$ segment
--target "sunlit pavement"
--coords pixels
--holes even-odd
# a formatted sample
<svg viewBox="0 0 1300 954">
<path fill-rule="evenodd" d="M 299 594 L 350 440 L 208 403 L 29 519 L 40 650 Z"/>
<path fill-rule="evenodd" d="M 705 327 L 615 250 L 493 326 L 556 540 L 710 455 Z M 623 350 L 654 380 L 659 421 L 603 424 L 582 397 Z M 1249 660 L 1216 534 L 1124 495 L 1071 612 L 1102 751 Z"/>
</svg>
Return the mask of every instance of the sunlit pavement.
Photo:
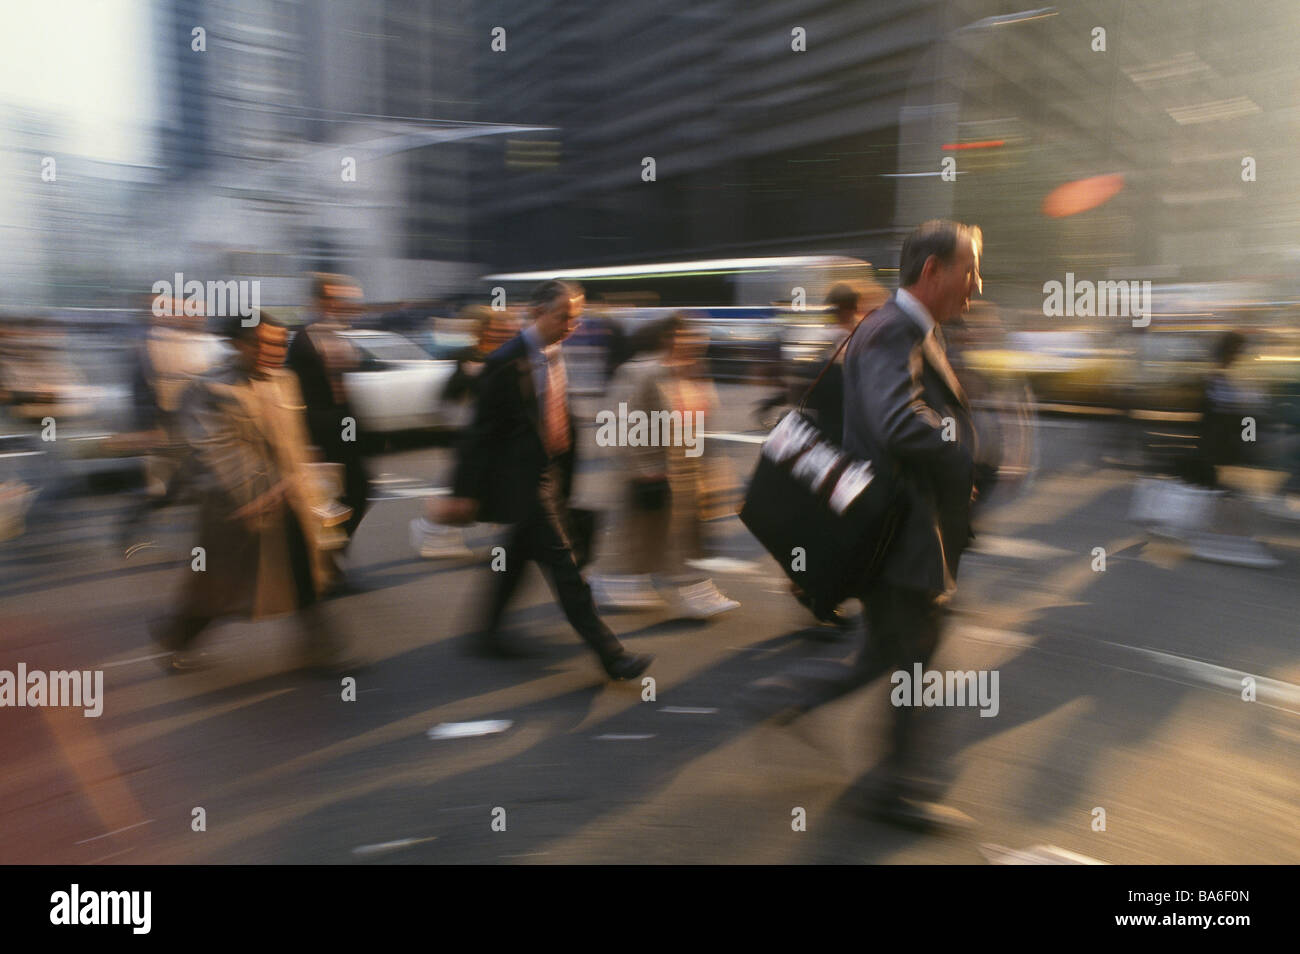
<svg viewBox="0 0 1300 954">
<path fill-rule="evenodd" d="M 98 720 L 69 709 L 0 708 L 0 861 L 81 863 L 794 862 L 978 862 L 1047 844 L 1105 863 L 1300 862 L 1296 806 L 1300 804 L 1300 659 L 1296 588 L 1300 526 L 1262 518 L 1259 530 L 1283 565 L 1264 571 L 1194 561 L 1177 544 L 1152 541 L 1126 520 L 1134 471 L 1099 462 L 1117 452 L 1111 423 L 1052 419 L 1041 430 L 1040 468 L 1028 485 L 985 515 L 977 548 L 964 559 L 947 637 L 932 668 L 998 672 L 998 714 L 982 718 L 978 707 L 932 709 L 926 737 L 946 779 L 945 801 L 976 819 L 975 831 L 953 839 L 894 830 L 857 814 L 854 786 L 875 764 L 888 720 L 885 679 L 785 727 L 760 722 L 739 704 L 745 685 L 807 656 L 844 656 L 854 644 L 815 638 L 777 568 L 733 518 L 712 525 L 716 553 L 730 560 L 714 579 L 742 608 L 706 623 L 673 622 L 654 612 L 609 615 L 610 624 L 632 650 L 655 652 L 653 700 L 640 684 L 608 685 L 535 574 L 510 615 L 514 628 L 543 642 L 543 658 L 504 662 L 463 655 L 463 636 L 475 626 L 497 532 L 489 526 L 468 531 L 475 562 L 423 562 L 408 547 L 407 524 L 448 477 L 449 452 L 427 445 L 376 458 L 379 493 L 356 541 L 350 567 L 365 591 L 330 604 L 367 664 L 355 673 L 355 701 L 346 701 L 344 684 L 295 671 L 296 632 L 291 621 L 223 623 L 206 638 L 215 667 L 180 677 L 159 671 L 145 625 L 164 610 L 190 559 L 182 511 L 160 516 L 129 558 L 114 543 L 124 497 L 88 496 L 59 503 L 47 524 L 0 546 L 0 669 L 103 669 L 107 697 Z M 577 500 L 603 509 L 616 497 L 618 457 L 589 453 Z M 708 431 L 757 435 L 748 413 L 755 389 L 724 388 L 724 412 Z M 724 454 L 745 477 L 759 448 L 752 441 L 706 438 L 706 457 Z M 427 734 L 436 724 L 508 719 L 506 731 L 439 740 Z M 622 541 L 609 523 L 599 545 L 606 562 Z M 1243 679 L 1251 681 L 1256 701 L 1243 701 Z"/>
</svg>

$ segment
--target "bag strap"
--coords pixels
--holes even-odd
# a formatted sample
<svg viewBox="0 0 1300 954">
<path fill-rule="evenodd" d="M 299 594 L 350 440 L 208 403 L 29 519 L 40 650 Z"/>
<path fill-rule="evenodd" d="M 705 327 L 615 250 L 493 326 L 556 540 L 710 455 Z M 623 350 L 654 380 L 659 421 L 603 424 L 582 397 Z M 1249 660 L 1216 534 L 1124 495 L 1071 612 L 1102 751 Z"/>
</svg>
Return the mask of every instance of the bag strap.
<svg viewBox="0 0 1300 954">
<path fill-rule="evenodd" d="M 845 338 L 822 368 L 797 405 L 796 409 L 802 413 L 808 401 L 825 374 L 844 350 L 858 330 L 877 309 L 873 309 L 863 316 L 854 328 Z"/>
</svg>

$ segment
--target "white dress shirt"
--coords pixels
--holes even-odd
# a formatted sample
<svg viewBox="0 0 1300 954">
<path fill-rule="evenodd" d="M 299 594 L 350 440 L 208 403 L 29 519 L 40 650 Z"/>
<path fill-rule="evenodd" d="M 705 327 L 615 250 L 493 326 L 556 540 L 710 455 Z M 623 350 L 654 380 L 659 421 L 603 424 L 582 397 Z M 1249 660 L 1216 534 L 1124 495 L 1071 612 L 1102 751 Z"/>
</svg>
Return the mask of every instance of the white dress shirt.
<svg viewBox="0 0 1300 954">
<path fill-rule="evenodd" d="M 550 375 L 550 368 L 553 363 L 563 361 L 561 344 L 557 343 L 549 346 L 543 346 L 535 325 L 529 324 L 523 329 L 522 334 L 526 344 L 531 367 L 533 372 L 533 380 L 535 392 L 538 402 L 539 411 L 544 411 L 546 404 L 546 390 Z"/>
<path fill-rule="evenodd" d="M 896 293 L 896 300 L 899 306 L 916 321 L 926 335 L 936 329 L 936 322 L 924 304 L 907 290 L 899 288 Z"/>
</svg>

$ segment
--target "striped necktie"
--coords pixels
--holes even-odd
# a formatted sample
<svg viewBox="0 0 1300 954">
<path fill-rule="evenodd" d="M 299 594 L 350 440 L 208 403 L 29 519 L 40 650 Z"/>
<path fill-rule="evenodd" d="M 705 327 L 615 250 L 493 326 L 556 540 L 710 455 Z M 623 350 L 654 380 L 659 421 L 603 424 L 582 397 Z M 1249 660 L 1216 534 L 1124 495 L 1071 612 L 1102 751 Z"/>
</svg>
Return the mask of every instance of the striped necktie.
<svg viewBox="0 0 1300 954">
<path fill-rule="evenodd" d="M 570 448 L 571 439 L 566 402 L 567 378 L 559 347 L 553 346 L 542 350 L 547 364 L 547 376 L 543 422 L 543 435 L 547 452 L 553 457 L 562 454 Z"/>
</svg>

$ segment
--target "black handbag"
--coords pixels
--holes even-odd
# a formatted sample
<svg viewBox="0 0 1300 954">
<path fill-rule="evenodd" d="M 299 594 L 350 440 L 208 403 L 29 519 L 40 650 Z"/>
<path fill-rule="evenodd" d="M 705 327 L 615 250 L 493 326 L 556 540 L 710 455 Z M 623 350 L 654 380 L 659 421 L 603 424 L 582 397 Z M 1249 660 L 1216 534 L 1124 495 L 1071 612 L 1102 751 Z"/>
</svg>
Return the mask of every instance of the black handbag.
<svg viewBox="0 0 1300 954">
<path fill-rule="evenodd" d="M 824 435 L 804 413 L 804 405 L 822 377 L 820 373 L 797 407 L 785 415 L 765 440 L 739 517 L 802 593 L 800 598 L 819 619 L 833 619 L 836 607 L 847 598 L 859 595 L 876 574 L 901 518 L 902 497 L 891 460 L 856 460 Z M 824 373 L 853 338 L 849 334 L 827 364 Z"/>
</svg>

